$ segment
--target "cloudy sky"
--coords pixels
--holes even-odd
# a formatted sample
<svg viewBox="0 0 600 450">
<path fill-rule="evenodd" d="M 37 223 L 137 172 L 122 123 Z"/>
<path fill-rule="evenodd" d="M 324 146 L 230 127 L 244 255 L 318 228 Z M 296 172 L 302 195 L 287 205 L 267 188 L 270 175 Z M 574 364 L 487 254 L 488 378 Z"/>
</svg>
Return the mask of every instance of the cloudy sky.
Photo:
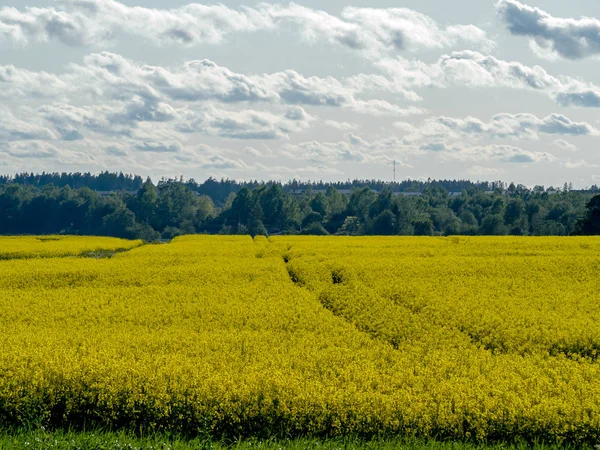
<svg viewBox="0 0 600 450">
<path fill-rule="evenodd" d="M 513 181 L 529 185 L 562 185 L 566 180 L 581 188 L 600 182 L 600 3 L 587 0 L 453 0 L 353 0 L 304 0 L 293 3 L 228 0 L 200 3 L 176 0 L 0 0 L 0 174 L 27 171 L 123 171 L 156 177 L 181 175 L 199 180 L 212 176 L 245 179 L 323 179 L 374 178 L 391 180 L 396 159 L 398 178 L 460 178 Z"/>
</svg>

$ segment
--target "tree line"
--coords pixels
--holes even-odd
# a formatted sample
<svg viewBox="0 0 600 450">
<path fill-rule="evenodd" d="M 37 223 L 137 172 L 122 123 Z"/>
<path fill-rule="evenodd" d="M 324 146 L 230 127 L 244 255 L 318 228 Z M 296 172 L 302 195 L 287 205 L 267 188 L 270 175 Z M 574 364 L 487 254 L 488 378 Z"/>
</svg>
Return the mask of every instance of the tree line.
<svg viewBox="0 0 600 450">
<path fill-rule="evenodd" d="M 215 187 L 209 196 L 183 180 L 140 181 L 140 176 L 116 176 L 116 183 L 139 183 L 139 189 L 104 189 L 100 192 L 88 186 L 81 187 L 27 182 L 19 183 L 15 177 L 0 185 L 0 234 L 8 235 L 29 234 L 61 234 L 102 235 L 148 240 L 170 239 L 178 235 L 195 233 L 269 235 L 284 234 L 329 235 L 536 235 L 600 234 L 600 197 L 589 191 L 573 191 L 567 184 L 561 189 L 527 188 L 520 185 L 497 183 L 485 186 L 474 183 L 460 191 L 449 191 L 440 186 L 445 182 L 429 182 L 419 191 L 402 191 L 395 185 L 381 183 L 379 191 L 359 182 L 346 193 L 346 184 L 335 186 L 310 182 L 298 188 L 288 188 L 299 184 L 257 183 L 253 185 L 242 185 L 233 181 L 220 182 L 210 179 L 202 185 Z M 219 201 L 223 195 L 231 186 L 237 186 Z"/>
<path fill-rule="evenodd" d="M 440 188 L 452 193 L 461 192 L 465 190 L 474 190 L 488 192 L 506 189 L 508 185 L 499 181 L 493 182 L 462 180 L 431 180 L 423 181 L 410 179 L 392 183 L 373 179 L 371 180 L 352 180 L 333 182 L 291 180 L 280 185 L 284 193 L 297 193 L 309 190 L 316 191 L 325 191 L 330 187 L 343 192 L 350 192 L 356 189 L 367 187 L 379 192 L 386 189 L 396 193 L 418 193 L 430 188 Z M 31 173 L 25 172 L 14 175 L 0 175 L 0 185 L 17 184 L 41 188 L 51 185 L 59 187 L 64 187 L 68 186 L 74 189 L 85 187 L 102 192 L 122 191 L 135 192 L 141 189 L 144 183 L 144 179 L 137 175 L 111 172 L 106 171 L 98 174 L 76 172 L 72 173 Z M 202 182 L 191 179 L 185 181 L 181 178 L 161 179 L 158 184 L 181 183 L 194 192 L 210 197 L 216 205 L 222 206 L 231 194 L 235 194 L 245 187 L 252 190 L 266 183 L 257 180 L 239 181 L 228 179 L 218 180 L 212 177 Z M 556 191 L 553 187 L 546 189 L 537 185 L 536 191 Z M 600 192 L 598 186 L 594 185 L 588 191 L 592 192 Z"/>
</svg>

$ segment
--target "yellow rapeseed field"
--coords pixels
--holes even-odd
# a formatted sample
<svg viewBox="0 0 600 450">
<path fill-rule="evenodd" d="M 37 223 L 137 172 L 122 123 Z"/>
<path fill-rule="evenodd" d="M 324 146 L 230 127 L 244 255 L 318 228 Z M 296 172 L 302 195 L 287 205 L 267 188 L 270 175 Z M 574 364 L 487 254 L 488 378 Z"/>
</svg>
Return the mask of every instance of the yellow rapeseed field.
<svg viewBox="0 0 600 450">
<path fill-rule="evenodd" d="M 90 254 L 98 252 L 109 252 L 129 250 L 142 244 L 142 241 L 129 241 L 115 238 L 103 237 L 52 236 L 34 237 L 35 236 L 19 237 L 4 237 L 0 236 L 0 260 L 24 258 L 56 257 L 77 256 L 85 254 Z"/>
<path fill-rule="evenodd" d="M 218 437 L 263 436 L 417 435 L 427 437 L 482 440 L 544 440 L 553 442 L 600 443 L 600 238 L 400 238 L 288 237 L 266 238 L 197 236 L 178 238 L 168 245 L 146 245 L 81 238 L 44 242 L 32 238 L 0 239 L 0 254 L 46 256 L 28 259 L 2 259 L 0 268 L 0 425 L 104 426 L 209 433 Z M 98 249 L 132 249 L 107 258 L 68 257 Z"/>
</svg>

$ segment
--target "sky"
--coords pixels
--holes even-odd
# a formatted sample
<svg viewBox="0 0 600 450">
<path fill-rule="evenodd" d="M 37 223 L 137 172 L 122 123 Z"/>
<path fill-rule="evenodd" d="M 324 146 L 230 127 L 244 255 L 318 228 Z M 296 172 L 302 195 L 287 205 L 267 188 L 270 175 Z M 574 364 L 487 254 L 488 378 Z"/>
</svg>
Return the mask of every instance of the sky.
<svg viewBox="0 0 600 450">
<path fill-rule="evenodd" d="M 229 0 L 199 3 L 177 0 L 0 0 L 0 173 L 64 171 L 120 171 L 153 177 L 218 178 L 273 180 L 323 180 L 372 179 L 393 180 L 395 161 L 397 179 L 464 179 L 514 182 L 526 185 L 562 186 L 566 181 L 581 189 L 600 182 L 600 3 L 587 0 L 453 0 L 358 0 L 298 1 L 294 3 Z"/>
</svg>

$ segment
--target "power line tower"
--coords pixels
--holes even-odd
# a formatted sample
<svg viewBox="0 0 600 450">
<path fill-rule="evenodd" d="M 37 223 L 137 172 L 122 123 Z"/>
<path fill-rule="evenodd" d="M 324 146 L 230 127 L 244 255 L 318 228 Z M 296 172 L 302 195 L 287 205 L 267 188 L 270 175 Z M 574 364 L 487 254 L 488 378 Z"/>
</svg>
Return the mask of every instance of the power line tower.
<svg viewBox="0 0 600 450">
<path fill-rule="evenodd" d="M 393 181 L 395 185 L 396 182 L 396 159 L 394 159 L 393 164 Z"/>
</svg>

